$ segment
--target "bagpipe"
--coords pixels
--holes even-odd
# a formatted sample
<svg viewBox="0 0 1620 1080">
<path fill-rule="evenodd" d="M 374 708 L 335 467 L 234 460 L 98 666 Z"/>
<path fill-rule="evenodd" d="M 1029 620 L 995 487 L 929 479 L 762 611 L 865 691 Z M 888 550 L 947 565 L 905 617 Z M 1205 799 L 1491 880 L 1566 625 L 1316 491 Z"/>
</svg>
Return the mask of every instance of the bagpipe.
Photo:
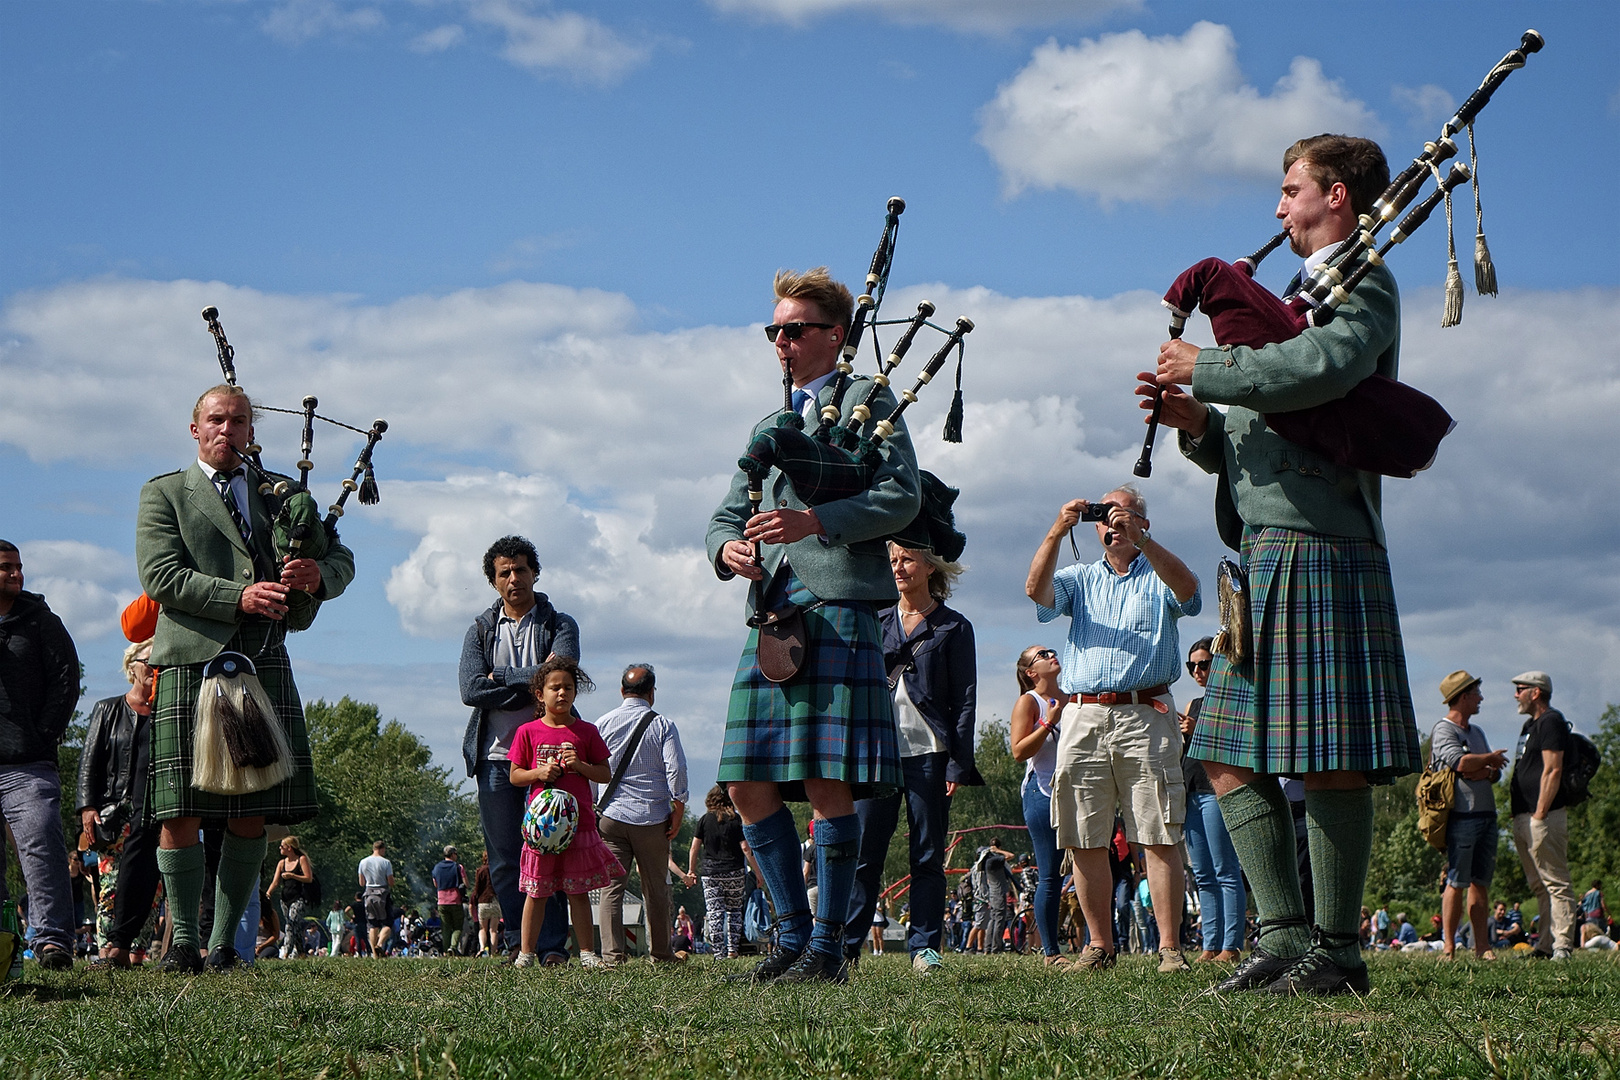
<svg viewBox="0 0 1620 1080">
<path fill-rule="evenodd" d="M 381 499 L 372 464 L 375 447 L 389 428 L 386 420 L 378 419 L 366 430 L 317 413 L 318 402 L 316 395 L 305 395 L 298 410 L 255 404 L 255 410 L 302 417 L 301 455 L 295 466 L 298 478 L 266 471 L 261 459 L 262 447 L 255 442 L 238 456 L 270 511 L 273 524 L 273 537 L 278 555 L 319 560 L 338 539 L 337 525 L 350 494 L 357 493 L 361 505 L 374 505 Z M 309 476 L 314 467 L 312 460 L 315 420 L 362 435 L 366 440 L 347 478 L 342 480 L 339 494 L 323 518 L 309 489 Z M 215 340 L 220 367 L 228 385 L 237 386 L 233 347 L 227 339 L 216 307 L 208 306 L 201 314 Z M 291 630 L 307 629 L 308 620 L 302 625 L 288 625 Z M 313 609 L 307 619 L 313 621 Z"/>
<path fill-rule="evenodd" d="M 1505 79 L 1545 45 L 1541 34 L 1527 29 L 1518 47 L 1503 56 L 1440 132 L 1389 185 L 1357 227 L 1288 298 L 1278 298 L 1253 279 L 1257 265 L 1289 236 L 1282 231 L 1256 252 L 1231 264 L 1216 258 L 1205 259 L 1180 275 L 1161 301 L 1171 314 L 1170 337 L 1179 339 L 1190 312 L 1200 309 L 1211 321 L 1217 344 L 1258 347 L 1293 338 L 1308 328 L 1326 325 L 1360 282 L 1444 202 L 1449 234 L 1452 189 L 1473 180 L 1477 224 L 1475 256 L 1476 292 L 1496 295 L 1496 277 L 1483 230 L 1473 133 L 1474 119 Z M 1267 426 L 1286 439 L 1338 465 L 1405 479 L 1430 466 L 1454 421 L 1437 401 L 1406 384 L 1376 372 L 1353 387 L 1344 397 L 1305 409 L 1263 414 Z M 1453 236 L 1448 239 L 1449 261 L 1443 326 L 1457 325 L 1461 317 L 1462 289 Z M 1162 405 L 1162 392 L 1155 391 L 1142 454 L 1132 471 L 1143 477 L 1151 475 L 1151 456 Z M 1472 167 L 1456 162 L 1443 177 L 1439 167 L 1459 152 L 1452 136 L 1467 129 Z M 1432 174 L 1437 188 L 1404 216 L 1381 245 L 1377 238 L 1382 229 L 1410 206 Z"/>
<path fill-rule="evenodd" d="M 881 462 L 881 444 L 893 435 L 902 416 L 955 350 L 958 360 L 955 397 L 945 424 L 944 441 L 960 442 L 962 417 L 961 367 L 964 337 L 975 328 L 972 320 L 960 316 L 951 330 L 928 321 L 936 307 L 925 299 L 909 319 L 886 321 L 877 319 L 890 273 L 904 199 L 888 199 L 884 227 L 838 361 L 831 399 L 821 410 L 815 431 L 806 432 L 804 419 L 792 405 L 792 371 L 786 370 L 783 379 L 784 404 L 774 424 L 754 437 L 737 465 L 749 478 L 748 494 L 756 514 L 763 499 L 763 481 L 773 467 L 783 471 L 800 500 L 811 507 L 857 495 L 869 489 Z M 885 538 L 907 547 L 931 550 L 946 562 L 959 559 L 967 540 L 955 527 L 952 506 L 959 493 L 928 472 L 919 470 L 923 507 L 906 527 Z M 915 381 L 886 416 L 875 417 L 876 396 L 892 383 L 892 377 L 924 326 L 947 334 L 944 342 L 927 361 Z M 865 395 L 852 409 L 849 422 L 841 422 L 844 401 L 854 385 L 854 359 L 869 329 L 878 370 L 866 383 Z M 885 357 L 877 338 L 876 327 L 903 324 L 905 328 Z"/>
</svg>

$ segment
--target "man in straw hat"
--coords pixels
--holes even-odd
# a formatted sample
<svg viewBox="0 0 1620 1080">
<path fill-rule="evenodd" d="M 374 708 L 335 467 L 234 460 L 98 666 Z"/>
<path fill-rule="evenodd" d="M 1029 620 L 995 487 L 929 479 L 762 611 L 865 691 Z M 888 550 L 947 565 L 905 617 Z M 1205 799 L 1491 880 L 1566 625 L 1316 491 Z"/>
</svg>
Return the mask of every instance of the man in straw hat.
<svg viewBox="0 0 1620 1080">
<path fill-rule="evenodd" d="M 1478 713 L 1483 698 L 1479 678 L 1462 669 L 1448 675 L 1440 682 L 1440 693 L 1449 711 L 1434 727 L 1431 739 L 1431 768 L 1455 770 L 1455 800 L 1448 821 L 1446 848 L 1448 867 L 1442 913 L 1442 958 L 1452 960 L 1466 896 L 1474 952 L 1480 959 L 1493 960 L 1487 921 L 1489 889 L 1495 870 L 1498 831 L 1493 787 L 1507 764 L 1504 750 L 1491 751 L 1483 730 L 1469 721 Z"/>
<path fill-rule="evenodd" d="M 231 941 L 252 893 L 266 849 L 265 823 L 292 824 L 316 815 L 316 791 L 302 709 L 284 644 L 289 613 L 297 625 L 308 625 L 313 604 L 339 596 L 354 575 L 353 554 L 334 539 L 320 559 L 277 558 L 270 510 L 243 468 L 243 456 L 253 437 L 253 404 L 239 387 L 221 384 L 205 392 L 196 403 L 189 432 L 198 445 L 198 459 L 186 469 L 153 478 L 141 490 L 136 533 L 136 555 L 141 586 L 161 607 L 149 660 L 159 671 L 152 729 L 147 809 L 160 828 L 158 866 L 163 876 L 173 928 L 172 943 L 161 964 L 164 972 L 200 972 L 199 909 L 206 868 L 198 829 L 203 818 L 225 819 L 208 961 L 211 968 L 227 970 L 240 959 Z M 264 790 L 227 796 L 193 786 L 195 717 L 208 663 L 228 651 L 248 657 L 291 751 L 291 777 Z"/>
</svg>

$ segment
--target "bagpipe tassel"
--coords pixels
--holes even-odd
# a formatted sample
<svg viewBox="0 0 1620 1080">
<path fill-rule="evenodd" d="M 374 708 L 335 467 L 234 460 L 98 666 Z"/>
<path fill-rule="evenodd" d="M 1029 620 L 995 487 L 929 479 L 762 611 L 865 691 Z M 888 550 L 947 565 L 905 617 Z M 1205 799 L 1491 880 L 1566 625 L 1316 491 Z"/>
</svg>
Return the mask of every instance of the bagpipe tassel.
<svg viewBox="0 0 1620 1080">
<path fill-rule="evenodd" d="M 1457 259 L 1453 256 L 1449 261 L 1445 292 L 1445 303 L 1441 327 L 1452 327 L 1461 323 L 1463 300 L 1463 286 Z"/>
<path fill-rule="evenodd" d="M 358 490 L 357 497 L 362 505 L 376 505 L 380 500 L 380 493 L 372 466 L 368 463 L 365 469 L 364 476 Z"/>
<path fill-rule="evenodd" d="M 1479 295 L 1497 296 L 1498 291 L 1497 276 L 1484 231 L 1476 152 L 1474 142 L 1474 129 L 1471 123 L 1468 127 L 1472 170 L 1472 182 L 1476 213 L 1476 238 L 1474 259 L 1476 290 Z"/>
<path fill-rule="evenodd" d="M 961 444 L 964 414 L 964 402 L 961 384 L 962 362 L 962 351 L 959 345 L 955 393 L 944 425 L 942 440 L 948 443 Z"/>
</svg>

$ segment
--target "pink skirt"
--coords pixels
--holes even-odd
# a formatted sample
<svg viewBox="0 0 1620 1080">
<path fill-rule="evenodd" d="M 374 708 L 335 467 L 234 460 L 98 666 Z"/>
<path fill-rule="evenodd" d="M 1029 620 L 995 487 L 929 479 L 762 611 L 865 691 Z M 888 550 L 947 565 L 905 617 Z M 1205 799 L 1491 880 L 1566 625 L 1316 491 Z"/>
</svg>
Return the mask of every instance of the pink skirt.
<svg viewBox="0 0 1620 1080">
<path fill-rule="evenodd" d="M 528 896 L 548 897 L 559 890 L 569 895 L 580 895 L 608 885 L 613 879 L 625 876 L 627 872 L 596 830 L 580 828 L 567 850 L 558 854 L 541 853 L 524 843 L 520 860 L 520 891 Z"/>
</svg>

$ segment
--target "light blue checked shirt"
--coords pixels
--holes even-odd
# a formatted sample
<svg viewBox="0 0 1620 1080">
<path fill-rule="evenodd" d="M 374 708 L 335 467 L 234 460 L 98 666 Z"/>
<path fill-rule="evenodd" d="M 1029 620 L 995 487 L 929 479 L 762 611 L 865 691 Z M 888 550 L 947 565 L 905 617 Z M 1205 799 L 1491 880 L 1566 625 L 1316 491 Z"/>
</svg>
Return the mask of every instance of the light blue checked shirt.
<svg viewBox="0 0 1620 1080">
<path fill-rule="evenodd" d="M 1062 657 L 1061 689 L 1069 694 L 1131 691 L 1175 683 L 1183 670 L 1177 620 L 1201 612 L 1201 583 L 1185 603 L 1178 602 L 1171 590 L 1157 575 L 1145 555 L 1137 555 L 1124 575 L 1117 574 L 1105 559 L 1065 568 L 1053 574 L 1055 607 L 1036 606 L 1041 624 L 1066 614 L 1072 621 Z"/>
</svg>

